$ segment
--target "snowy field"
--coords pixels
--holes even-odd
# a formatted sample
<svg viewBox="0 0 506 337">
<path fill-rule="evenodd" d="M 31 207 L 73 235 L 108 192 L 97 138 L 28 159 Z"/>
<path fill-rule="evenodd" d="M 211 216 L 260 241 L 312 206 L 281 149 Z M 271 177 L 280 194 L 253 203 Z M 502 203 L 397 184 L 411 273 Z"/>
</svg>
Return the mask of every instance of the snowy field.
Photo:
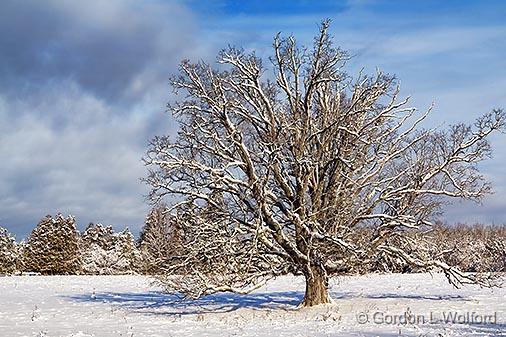
<svg viewBox="0 0 506 337">
<path fill-rule="evenodd" d="M 336 304 L 310 309 L 295 310 L 303 295 L 304 283 L 302 278 L 288 277 L 278 278 L 256 292 L 246 296 L 219 294 L 188 303 L 177 302 L 174 297 L 160 293 L 156 287 L 150 285 L 149 279 L 139 276 L 42 276 L 0 277 L 0 336 L 126 336 L 130 337 L 151 336 L 348 336 L 506 336 L 506 289 L 481 289 L 477 287 L 466 287 L 460 290 L 453 289 L 441 275 L 414 274 L 410 275 L 372 275 L 333 279 L 331 291 Z"/>
</svg>

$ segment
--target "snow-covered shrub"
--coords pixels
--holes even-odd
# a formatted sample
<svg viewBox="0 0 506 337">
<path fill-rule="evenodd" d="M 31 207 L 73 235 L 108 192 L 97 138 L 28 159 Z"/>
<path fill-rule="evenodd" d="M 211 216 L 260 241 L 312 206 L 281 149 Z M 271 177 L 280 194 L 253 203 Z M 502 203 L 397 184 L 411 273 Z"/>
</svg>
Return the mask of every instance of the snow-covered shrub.
<svg viewBox="0 0 506 337">
<path fill-rule="evenodd" d="M 468 272 L 502 272 L 506 271 L 506 227 L 502 227 L 479 225 L 465 225 L 461 224 L 456 226 L 449 226 L 439 225 L 434 229 L 435 235 L 434 244 L 440 247 L 445 251 L 444 260 L 449 264 L 458 266 L 462 270 Z"/>
<path fill-rule="evenodd" d="M 103 274 L 107 275 L 118 274 L 126 274 L 135 273 L 138 269 L 139 260 L 140 260 L 139 254 L 135 246 L 135 241 L 131 232 L 127 229 L 119 233 L 114 233 L 112 226 L 104 226 L 100 224 L 94 225 L 91 223 L 81 235 L 82 267 L 84 273 L 91 274 Z"/>
<path fill-rule="evenodd" d="M 439 259 L 449 265 L 454 266 L 465 272 L 506 272 L 506 227 L 479 225 L 447 225 L 439 223 L 427 228 L 425 232 L 413 231 L 408 230 L 404 237 L 410 240 L 398 241 L 395 236 L 389 238 L 389 244 L 396 246 L 413 255 L 421 255 L 419 259 Z M 409 266 L 404 260 L 393 258 L 387 254 L 379 253 L 369 263 L 365 263 L 354 271 L 359 273 L 378 272 L 421 272 L 425 269 Z M 361 235 L 357 237 L 356 241 L 359 245 L 370 240 L 374 234 L 372 230 L 364 229 Z"/>
<path fill-rule="evenodd" d="M 143 271 L 150 274 L 155 274 L 161 272 L 164 266 L 170 263 L 170 258 L 178 253 L 182 248 L 182 242 L 181 238 L 182 234 L 175 220 L 168 213 L 166 205 L 162 204 L 153 208 L 147 216 L 144 226 L 140 234 L 139 245 L 142 257 L 143 265 Z"/>
<path fill-rule="evenodd" d="M 4 228 L 0 227 L 0 274 L 11 274 L 15 273 L 18 269 L 20 261 L 18 244 L 16 242 L 14 237 Z"/>
<path fill-rule="evenodd" d="M 59 213 L 53 218 L 50 214 L 43 218 L 32 232 L 25 245 L 23 251 L 23 259 L 25 271 L 39 272 L 43 274 L 74 274 L 79 273 L 81 264 L 78 242 L 78 234 L 74 217 L 70 216 L 66 218 Z"/>
</svg>

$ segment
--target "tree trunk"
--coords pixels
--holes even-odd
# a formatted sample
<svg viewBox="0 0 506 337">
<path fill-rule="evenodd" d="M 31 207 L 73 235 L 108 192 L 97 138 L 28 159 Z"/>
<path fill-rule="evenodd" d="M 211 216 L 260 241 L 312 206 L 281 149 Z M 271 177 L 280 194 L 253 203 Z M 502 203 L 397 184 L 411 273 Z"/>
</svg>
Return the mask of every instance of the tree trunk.
<svg viewBox="0 0 506 337">
<path fill-rule="evenodd" d="M 320 268 L 316 267 L 311 267 L 310 271 L 305 274 L 306 284 L 305 296 L 304 299 L 300 305 L 300 307 L 309 307 L 322 304 L 327 304 L 332 302 L 328 290 L 328 277 L 325 272 L 325 271 Z"/>
</svg>

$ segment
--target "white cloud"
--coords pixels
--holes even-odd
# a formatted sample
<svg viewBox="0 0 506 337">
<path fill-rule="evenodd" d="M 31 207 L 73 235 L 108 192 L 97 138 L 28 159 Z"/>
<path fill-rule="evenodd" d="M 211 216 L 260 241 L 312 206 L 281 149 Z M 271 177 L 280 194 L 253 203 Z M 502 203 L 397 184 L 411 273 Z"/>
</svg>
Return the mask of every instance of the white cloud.
<svg viewBox="0 0 506 337">
<path fill-rule="evenodd" d="M 336 13 L 285 15 L 256 16 L 195 13 L 179 1 L 156 1 L 140 3 L 134 0 L 88 1 L 6 1 L 0 5 L 0 160 L 0 224 L 23 236 L 47 213 L 58 211 L 76 213 L 79 222 L 97 221 L 135 227 L 141 224 L 148 207 L 143 198 L 148 189 L 137 180 L 147 172 L 140 161 L 151 137 L 172 132 L 176 127 L 163 112 L 165 102 L 170 99 L 169 75 L 174 73 L 181 58 L 213 60 L 217 50 L 231 43 L 257 50 L 261 57 L 270 56 L 272 37 L 276 32 L 293 33 L 300 42 L 310 44 L 318 23 L 325 16 L 335 17 L 332 29 L 337 43 L 357 56 L 350 64 L 351 74 L 365 65 L 370 72 L 377 65 L 389 72 L 398 74 L 403 82 L 404 93 L 413 95 L 415 105 L 424 108 L 434 99 L 437 103 L 433 122 L 470 121 L 493 106 L 505 106 L 506 66 L 504 38 L 506 27 L 496 23 L 477 25 L 453 21 L 447 25 L 444 16 L 410 18 L 390 13 L 378 14 L 369 9 L 376 1 L 349 1 L 347 10 Z M 486 199 L 483 208 L 458 205 L 449 209 L 448 220 L 498 222 L 506 217 L 506 184 L 502 170 L 506 163 L 504 138 L 496 137 L 496 158 L 482 167 L 496 185 L 497 194 Z"/>
<path fill-rule="evenodd" d="M 1 222 L 12 225 L 33 226 L 44 214 L 59 211 L 75 213 L 81 223 L 96 221 L 132 226 L 136 229 L 141 223 L 148 207 L 142 197 L 147 191 L 138 179 L 146 174 L 141 159 L 152 116 L 119 115 L 115 108 L 105 104 L 93 96 L 80 92 L 73 84 L 51 92 L 45 92 L 49 95 L 39 105 L 28 105 L 21 103 L 3 103 L 0 112 L 3 127 L 0 175 L 0 185 L 3 193 L 0 197 Z M 53 123 L 52 117 L 66 114 L 77 116 L 66 123 Z M 24 227 L 20 232 L 28 230 Z M 46 114 L 55 114 L 50 117 Z"/>
<path fill-rule="evenodd" d="M 3 3 L 0 15 L 0 26 L 8 25 L 10 33 L 3 29 L 0 35 L 0 75 L 0 110 L 0 224 L 21 236 L 26 235 L 44 215 L 58 211 L 75 214 L 81 226 L 90 221 L 107 223 L 139 229 L 149 206 L 143 198 L 149 189 L 138 180 L 147 173 L 141 161 L 150 138 L 157 134 L 171 132 L 175 127 L 164 113 L 165 102 L 170 98 L 169 75 L 176 69 L 181 58 L 194 52 L 198 39 L 192 13 L 176 2 L 155 2 L 142 5 L 134 1 L 115 1 L 50 1 L 43 4 L 35 1 L 20 2 L 8 1 Z M 27 19 L 31 24 L 26 27 Z"/>
</svg>

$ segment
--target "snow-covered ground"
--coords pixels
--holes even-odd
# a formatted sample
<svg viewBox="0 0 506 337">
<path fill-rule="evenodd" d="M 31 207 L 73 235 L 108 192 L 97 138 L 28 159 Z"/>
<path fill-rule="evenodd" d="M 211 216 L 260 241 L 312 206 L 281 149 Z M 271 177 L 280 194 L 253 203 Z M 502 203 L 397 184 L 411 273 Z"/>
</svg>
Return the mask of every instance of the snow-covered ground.
<svg viewBox="0 0 506 337">
<path fill-rule="evenodd" d="M 335 304 L 316 308 L 296 310 L 296 306 L 303 297 L 304 284 L 302 278 L 290 277 L 278 278 L 253 294 L 247 295 L 219 294 L 188 303 L 177 302 L 174 297 L 161 293 L 147 278 L 140 276 L 42 276 L 0 277 L 0 336 L 126 336 L 130 337 L 151 336 L 348 336 L 506 336 L 506 289 L 484 289 L 469 287 L 459 290 L 452 288 L 441 275 L 417 274 L 405 275 L 370 275 L 358 277 L 344 277 L 333 280 L 331 289 Z M 445 320 L 455 320 L 460 322 L 445 322 Z"/>
</svg>

